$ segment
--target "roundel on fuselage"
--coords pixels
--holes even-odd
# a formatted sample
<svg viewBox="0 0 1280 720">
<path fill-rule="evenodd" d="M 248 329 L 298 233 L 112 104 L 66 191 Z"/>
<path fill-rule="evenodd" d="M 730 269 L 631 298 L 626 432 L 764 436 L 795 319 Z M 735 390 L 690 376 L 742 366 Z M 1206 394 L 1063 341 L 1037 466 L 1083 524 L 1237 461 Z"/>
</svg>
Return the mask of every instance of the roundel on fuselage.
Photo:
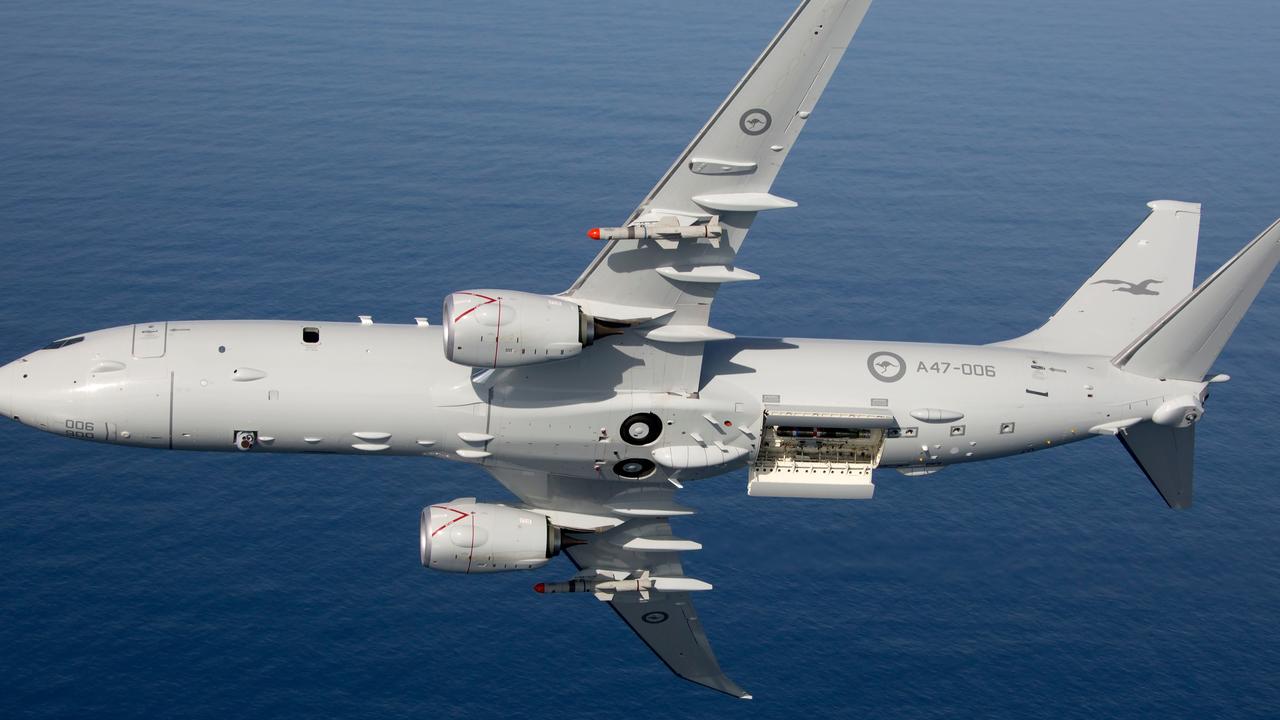
<svg viewBox="0 0 1280 720">
<path fill-rule="evenodd" d="M 906 371 L 906 363 L 900 355 L 889 351 L 878 351 L 869 355 L 867 361 L 867 367 L 872 376 L 883 382 L 896 382 L 904 376 Z"/>
</svg>

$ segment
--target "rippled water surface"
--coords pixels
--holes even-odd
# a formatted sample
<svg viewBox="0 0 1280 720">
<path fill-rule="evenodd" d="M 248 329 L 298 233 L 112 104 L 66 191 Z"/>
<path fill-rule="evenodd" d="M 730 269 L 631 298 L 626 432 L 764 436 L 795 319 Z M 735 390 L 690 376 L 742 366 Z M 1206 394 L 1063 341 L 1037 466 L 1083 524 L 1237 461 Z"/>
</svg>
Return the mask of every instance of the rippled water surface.
<svg viewBox="0 0 1280 720">
<path fill-rule="evenodd" d="M 478 469 L 416 459 L 160 453 L 69 442 L 15 425 L 0 428 L 0 717 L 501 717 L 519 710 L 536 716 L 781 717 L 1273 717 L 1280 702 L 1280 534 L 1273 438 L 1280 430 L 1280 287 L 1265 290 L 1218 364 L 1231 375 L 1200 428 L 1197 507 L 1168 512 L 1118 444 L 1108 439 L 914 479 L 887 474 L 869 504 L 748 499 L 742 473 L 690 486 L 685 500 L 701 512 L 676 528 L 706 545 L 686 566 L 717 587 L 697 600 L 722 665 L 758 699 L 742 704 L 674 679 L 606 608 L 585 597 L 538 598 L 528 586 L 572 572 L 562 559 L 543 572 L 472 578 L 429 573 L 417 566 L 415 521 L 422 504 L 465 495 L 501 500 L 508 494 Z M 6 1 L 0 8 L 0 353 L 7 361 L 58 336 L 130 322 L 180 318 L 435 319 L 446 292 L 475 285 L 562 291 L 596 252 L 582 230 L 624 218 L 791 11 L 786 0 L 603 2 Z M 801 205 L 760 218 L 740 259 L 764 280 L 724 290 L 715 308 L 716 326 L 742 334 L 987 342 L 1021 334 L 1051 313 L 1162 196 L 1204 202 L 1199 269 L 1205 275 L 1280 214 L 1276 159 L 1280 156 L 1280 6 L 1268 1 L 881 1 L 874 7 L 774 190 Z"/>
</svg>

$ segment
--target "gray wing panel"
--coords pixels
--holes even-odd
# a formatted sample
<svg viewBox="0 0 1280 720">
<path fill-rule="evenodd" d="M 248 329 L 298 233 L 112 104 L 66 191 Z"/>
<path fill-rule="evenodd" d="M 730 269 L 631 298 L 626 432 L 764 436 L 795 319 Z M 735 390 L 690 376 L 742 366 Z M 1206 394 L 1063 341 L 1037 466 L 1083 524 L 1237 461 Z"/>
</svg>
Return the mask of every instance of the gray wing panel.
<svg viewBox="0 0 1280 720">
<path fill-rule="evenodd" d="M 752 696 L 722 672 L 688 593 L 653 591 L 647 601 L 634 593 L 619 593 L 608 604 L 674 674 L 697 684 L 746 700 Z M 684 575 L 678 552 L 638 552 L 625 549 L 614 543 L 628 537 L 668 537 L 672 531 L 666 519 L 632 520 L 608 532 L 593 536 L 587 544 L 567 548 L 565 552 L 580 570 L 611 570 L 632 573 L 647 570 L 657 577 L 680 577 Z"/>
<path fill-rule="evenodd" d="M 569 477 L 515 468 L 485 467 L 497 479 L 532 509 L 546 512 L 553 522 L 580 521 L 568 527 L 593 528 L 606 519 L 631 518 L 612 528 L 590 533 L 573 533 L 573 537 L 587 541 L 580 545 L 567 545 L 564 552 L 580 570 L 621 572 L 631 576 L 647 571 L 656 578 L 685 578 L 678 551 L 639 550 L 623 546 L 634 539 L 674 541 L 667 515 L 692 514 L 674 501 L 674 489 L 669 483 L 620 482 L 599 478 Z M 721 671 L 688 592 L 666 592 L 653 590 L 646 601 L 637 593 L 617 593 L 608 604 L 674 674 L 698 684 L 741 698 L 751 697 Z M 651 513 L 657 517 L 636 517 L 636 513 Z"/>
<path fill-rule="evenodd" d="M 743 699 L 750 699 L 751 695 L 721 671 L 688 593 L 657 593 L 646 603 L 616 600 L 609 603 L 613 609 L 663 662 L 678 676 L 695 683 Z M 651 622 L 660 617 L 660 622 Z"/>
<path fill-rule="evenodd" d="M 725 236 L 716 241 L 611 240 L 566 294 L 582 303 L 597 316 L 621 320 L 628 307 L 675 311 L 665 322 L 675 325 L 703 325 L 718 283 L 688 282 L 658 274 L 658 267 L 685 270 L 709 266 L 731 266 L 760 203 L 744 202 L 744 194 L 766 194 L 867 10 L 871 0 L 805 0 L 750 69 L 627 221 L 643 223 L 677 215 L 686 224 L 719 215 Z"/>
<path fill-rule="evenodd" d="M 703 342 L 730 336 L 707 328 L 711 304 L 721 282 L 753 279 L 757 276 L 734 267 L 736 256 L 759 209 L 795 205 L 768 194 L 774 180 L 866 12 L 872 0 L 805 0 L 627 221 L 627 225 L 677 222 L 682 225 L 709 223 L 717 217 L 722 236 L 699 240 L 611 239 L 565 295 L 579 303 L 594 317 L 612 320 L 649 322 L 650 326 L 626 331 L 629 339 L 654 346 L 645 361 L 656 373 L 648 390 L 688 394 L 698 391 Z"/>
</svg>

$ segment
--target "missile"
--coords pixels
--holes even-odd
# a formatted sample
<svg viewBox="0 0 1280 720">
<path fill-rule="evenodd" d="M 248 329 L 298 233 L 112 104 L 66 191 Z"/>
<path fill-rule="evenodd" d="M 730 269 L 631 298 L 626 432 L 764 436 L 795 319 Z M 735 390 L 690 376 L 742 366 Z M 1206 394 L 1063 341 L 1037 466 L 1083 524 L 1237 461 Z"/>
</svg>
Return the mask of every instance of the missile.
<svg viewBox="0 0 1280 720">
<path fill-rule="evenodd" d="M 597 240 L 642 239 L 678 239 L 721 238 L 723 228 L 716 222 L 708 224 L 686 226 L 673 223 L 661 223 L 637 224 L 624 227 L 600 227 L 591 229 L 586 233 L 589 238 Z"/>
<path fill-rule="evenodd" d="M 548 583 L 539 583 L 534 586 L 534 591 L 541 594 L 591 592 L 598 600 L 611 601 L 616 593 L 638 592 L 642 600 L 648 600 L 652 591 L 701 591 L 713 589 L 711 584 L 693 578 L 679 577 L 653 577 L 647 569 L 634 576 L 628 577 L 624 573 L 599 571 L 595 576 L 581 575 L 564 582 Z"/>
<path fill-rule="evenodd" d="M 653 587 L 653 581 L 648 570 L 635 577 L 630 578 L 624 577 L 619 579 L 606 574 L 601 574 L 595 577 L 576 577 L 566 582 L 550 583 L 538 583 L 533 589 L 540 594 L 574 592 L 591 592 L 600 600 L 609 601 L 616 592 L 638 592 L 643 600 L 649 600 L 649 592 Z"/>
<path fill-rule="evenodd" d="M 596 581 L 583 578 L 576 578 L 565 582 L 539 583 L 535 584 L 533 588 L 536 593 L 543 594 L 587 592 L 593 592 Z"/>
</svg>

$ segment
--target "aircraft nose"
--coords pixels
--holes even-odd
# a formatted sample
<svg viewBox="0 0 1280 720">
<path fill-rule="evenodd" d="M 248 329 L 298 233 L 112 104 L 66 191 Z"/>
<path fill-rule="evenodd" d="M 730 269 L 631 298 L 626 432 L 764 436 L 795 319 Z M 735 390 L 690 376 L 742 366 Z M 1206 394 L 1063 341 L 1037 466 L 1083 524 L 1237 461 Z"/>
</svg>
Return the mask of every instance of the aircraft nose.
<svg viewBox="0 0 1280 720">
<path fill-rule="evenodd" d="M 36 398 L 35 388 L 30 379 L 32 364 L 28 358 L 24 357 L 0 367 L 0 414 L 5 418 L 22 421 L 27 424 L 32 424 L 36 418 L 33 406 Z"/>
<path fill-rule="evenodd" d="M 20 373 L 19 366 L 21 361 L 15 361 L 0 367 L 0 415 L 6 418 L 12 419 L 14 415 L 15 397 Z"/>
</svg>

